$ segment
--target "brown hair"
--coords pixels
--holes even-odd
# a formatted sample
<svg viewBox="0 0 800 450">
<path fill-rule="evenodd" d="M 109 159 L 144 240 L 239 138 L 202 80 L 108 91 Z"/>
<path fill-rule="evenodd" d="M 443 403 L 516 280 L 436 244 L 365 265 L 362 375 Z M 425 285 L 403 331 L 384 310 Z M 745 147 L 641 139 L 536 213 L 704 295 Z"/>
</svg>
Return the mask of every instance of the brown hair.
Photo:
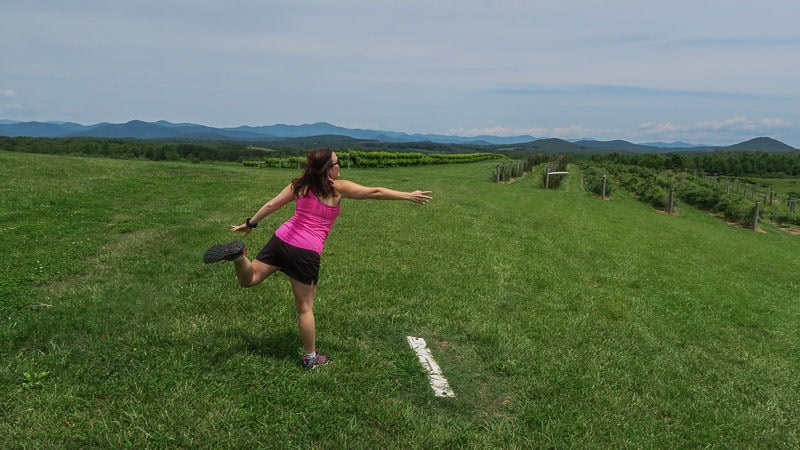
<svg viewBox="0 0 800 450">
<path fill-rule="evenodd" d="M 303 167 L 304 171 L 302 175 L 292 180 L 292 186 L 295 196 L 306 195 L 308 188 L 316 195 L 321 198 L 329 198 L 334 196 L 335 192 L 333 186 L 333 181 L 327 176 L 333 164 L 332 157 L 332 150 L 329 148 L 322 148 L 307 153 L 307 158 Z"/>
</svg>

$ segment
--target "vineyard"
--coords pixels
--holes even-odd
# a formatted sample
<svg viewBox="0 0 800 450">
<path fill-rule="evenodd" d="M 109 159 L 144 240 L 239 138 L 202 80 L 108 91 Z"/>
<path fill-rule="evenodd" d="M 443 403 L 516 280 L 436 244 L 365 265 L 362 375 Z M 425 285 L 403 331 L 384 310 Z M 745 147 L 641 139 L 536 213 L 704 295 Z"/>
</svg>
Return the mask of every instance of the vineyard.
<svg viewBox="0 0 800 450">
<path fill-rule="evenodd" d="M 610 195 L 613 184 L 629 192 L 642 201 L 656 208 L 671 212 L 675 202 L 679 201 L 691 206 L 720 215 L 729 221 L 748 227 L 755 227 L 759 220 L 764 220 L 779 225 L 800 225 L 800 213 L 797 208 L 797 192 L 778 193 L 772 185 L 751 182 L 739 178 L 686 170 L 659 170 L 642 166 L 609 162 L 598 164 L 594 162 L 582 161 L 581 166 L 584 176 L 584 186 L 590 192 L 601 195 L 603 177 L 606 176 L 606 195 Z"/>
<path fill-rule="evenodd" d="M 473 153 L 451 154 L 408 152 L 365 151 L 349 150 L 336 151 L 343 168 L 382 168 L 420 166 L 444 164 L 470 163 L 491 160 L 507 160 L 506 156 L 493 153 Z M 300 168 L 305 160 L 305 155 L 282 157 L 267 157 L 256 160 L 242 161 L 243 167 L 290 168 Z"/>
</svg>

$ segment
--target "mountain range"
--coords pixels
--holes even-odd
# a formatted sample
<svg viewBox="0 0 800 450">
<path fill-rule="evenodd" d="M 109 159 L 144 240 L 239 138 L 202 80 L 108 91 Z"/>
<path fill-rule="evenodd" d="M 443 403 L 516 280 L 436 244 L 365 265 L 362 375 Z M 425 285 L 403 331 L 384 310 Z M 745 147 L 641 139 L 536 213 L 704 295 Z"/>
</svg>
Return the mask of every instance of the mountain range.
<svg viewBox="0 0 800 450">
<path fill-rule="evenodd" d="M 392 144 L 429 142 L 439 144 L 464 144 L 482 146 L 497 146 L 510 145 L 536 149 L 560 147 L 565 151 L 604 151 L 657 152 L 687 150 L 701 151 L 722 149 L 729 150 L 747 150 L 776 152 L 797 151 L 793 147 L 771 138 L 762 137 L 725 147 L 702 146 L 681 142 L 666 143 L 660 142 L 637 144 L 622 140 L 602 141 L 586 139 L 571 142 L 559 139 L 543 139 L 528 135 L 505 137 L 487 135 L 468 137 L 434 134 L 412 134 L 392 131 L 344 128 L 324 122 L 298 125 L 279 124 L 262 126 L 242 126 L 231 128 L 219 128 L 189 123 L 173 123 L 166 121 L 148 122 L 137 120 L 117 124 L 104 122 L 91 125 L 86 125 L 70 122 L 21 122 L 10 120 L 0 120 L 0 136 L 21 136 L 58 138 L 73 137 L 122 138 L 172 140 L 228 140 L 257 142 L 280 141 L 321 136 L 347 137 L 356 140 L 371 141 Z"/>
</svg>

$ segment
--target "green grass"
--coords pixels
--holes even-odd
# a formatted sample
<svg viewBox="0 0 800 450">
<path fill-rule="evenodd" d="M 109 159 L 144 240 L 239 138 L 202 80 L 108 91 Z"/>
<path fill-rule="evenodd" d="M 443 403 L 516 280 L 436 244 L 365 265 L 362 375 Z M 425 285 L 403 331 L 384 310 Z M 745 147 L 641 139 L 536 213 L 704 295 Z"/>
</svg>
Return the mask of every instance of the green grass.
<svg viewBox="0 0 800 450">
<path fill-rule="evenodd" d="M 785 195 L 790 192 L 799 193 L 800 191 L 800 179 L 796 178 L 754 178 L 750 177 L 748 179 L 767 186 L 773 186 L 776 192 Z M 760 189 L 764 191 L 764 188 Z"/>
<path fill-rule="evenodd" d="M 347 448 L 482 447 L 692 447 L 797 448 L 800 444 L 800 354 L 798 288 L 800 238 L 765 225 L 766 234 L 740 230 L 684 205 L 680 217 L 661 214 L 618 191 L 609 202 L 582 191 L 576 167 L 557 190 L 543 191 L 539 173 L 505 186 L 486 181 L 493 162 L 417 168 L 343 170 L 343 176 L 366 185 L 432 189 L 435 200 L 424 207 L 405 202 L 345 201 L 324 253 L 316 310 L 319 348 L 332 356 L 332 364 L 307 374 L 297 364 L 301 349 L 290 286 L 282 273 L 249 290 L 238 288 L 230 264 L 203 265 L 200 258 L 208 245 L 231 238 L 227 226 L 245 219 L 295 175 L 293 171 L 215 165 L 72 158 L 0 152 L 0 431 L 0 447 L 340 447 Z M 457 398 L 435 398 L 405 336 L 425 337 Z M 245 242 L 256 252 L 291 211 L 289 207 L 269 218 Z"/>
</svg>

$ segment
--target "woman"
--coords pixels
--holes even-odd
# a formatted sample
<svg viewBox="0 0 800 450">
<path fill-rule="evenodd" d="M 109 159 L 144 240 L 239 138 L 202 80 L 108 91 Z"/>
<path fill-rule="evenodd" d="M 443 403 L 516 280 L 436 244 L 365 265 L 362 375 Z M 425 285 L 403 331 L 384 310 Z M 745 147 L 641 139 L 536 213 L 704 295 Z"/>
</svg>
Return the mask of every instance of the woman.
<svg viewBox="0 0 800 450">
<path fill-rule="evenodd" d="M 406 200 L 421 204 L 425 204 L 432 199 L 430 191 L 401 192 L 381 187 L 367 187 L 345 180 L 339 180 L 340 168 L 338 157 L 329 149 L 319 149 L 308 154 L 303 174 L 295 179 L 276 196 L 263 205 L 253 216 L 240 225 L 232 225 L 230 231 L 243 233 L 244 238 L 263 219 L 291 201 L 296 201 L 294 216 L 277 229 L 270 240 L 252 262 L 245 255 L 244 242 L 239 240 L 210 247 L 205 254 L 204 262 L 211 263 L 227 260 L 233 261 L 238 282 L 243 287 L 255 286 L 277 271 L 282 271 L 289 277 L 294 294 L 300 335 L 304 347 L 303 368 L 310 369 L 328 363 L 328 356 L 317 353 L 316 349 L 313 307 L 320 265 L 320 256 L 326 239 L 334 222 L 340 211 L 341 198 L 357 199 Z"/>
</svg>

